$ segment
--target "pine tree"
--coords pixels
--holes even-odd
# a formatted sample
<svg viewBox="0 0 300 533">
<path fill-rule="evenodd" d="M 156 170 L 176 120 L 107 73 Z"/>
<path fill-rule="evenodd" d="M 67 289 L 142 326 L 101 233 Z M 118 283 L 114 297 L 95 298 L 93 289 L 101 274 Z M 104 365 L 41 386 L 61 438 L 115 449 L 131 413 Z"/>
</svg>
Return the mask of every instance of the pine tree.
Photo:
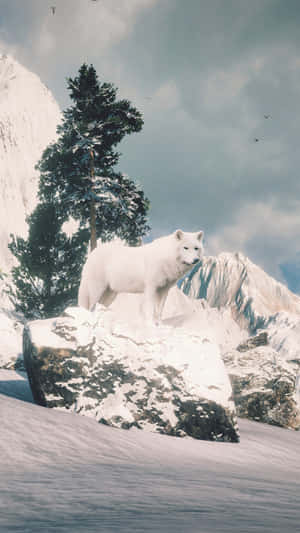
<svg viewBox="0 0 300 533">
<path fill-rule="evenodd" d="M 77 77 L 67 80 L 73 105 L 63 113 L 63 119 L 57 130 L 59 139 L 47 147 L 37 165 L 40 172 L 39 203 L 27 221 L 29 225 L 29 234 L 27 240 L 13 236 L 9 247 L 19 263 L 12 271 L 14 288 L 10 288 L 10 296 L 17 310 L 23 312 L 27 318 L 44 318 L 57 315 L 69 304 L 76 304 L 81 272 L 89 243 L 95 248 L 98 236 L 104 241 L 116 236 L 135 246 L 148 231 L 147 214 L 149 203 L 140 187 L 132 180 L 114 169 L 120 155 L 114 148 L 127 134 L 140 131 L 143 124 L 141 114 L 126 100 L 116 101 L 117 89 L 110 83 L 99 83 L 94 67 L 83 64 Z M 63 226 L 72 216 L 78 223 L 78 228 L 70 239 L 63 231 Z"/>
<path fill-rule="evenodd" d="M 117 89 L 111 84 L 107 83 L 100 84 L 94 67 L 83 64 L 77 77 L 68 79 L 68 87 L 73 105 L 64 112 L 62 124 L 58 127 L 59 139 L 46 149 L 38 166 L 41 173 L 40 188 L 40 198 L 46 202 L 51 194 L 56 190 L 56 200 L 63 204 L 66 213 L 79 221 L 83 229 L 89 224 L 90 230 L 91 250 L 96 246 L 97 236 L 104 240 L 108 239 L 115 235 L 126 238 L 129 242 L 134 243 L 149 230 L 146 219 L 149 203 L 140 187 L 127 177 L 114 171 L 114 167 L 118 163 L 120 155 L 114 148 L 127 134 L 140 131 L 143 125 L 142 115 L 126 100 L 116 100 Z"/>
<path fill-rule="evenodd" d="M 62 226 L 66 219 L 60 212 L 57 205 L 53 203 L 40 203 L 27 219 L 29 226 L 29 234 L 27 239 L 13 236 L 9 246 L 10 250 L 18 260 L 18 266 L 13 267 L 12 272 L 14 287 L 9 286 L 8 294 L 15 307 L 16 311 L 22 312 L 26 318 L 30 319 L 51 317 L 60 313 L 67 305 L 76 304 L 78 285 L 78 274 L 84 261 L 86 252 L 85 239 L 78 233 L 69 238 L 62 230 Z"/>
</svg>

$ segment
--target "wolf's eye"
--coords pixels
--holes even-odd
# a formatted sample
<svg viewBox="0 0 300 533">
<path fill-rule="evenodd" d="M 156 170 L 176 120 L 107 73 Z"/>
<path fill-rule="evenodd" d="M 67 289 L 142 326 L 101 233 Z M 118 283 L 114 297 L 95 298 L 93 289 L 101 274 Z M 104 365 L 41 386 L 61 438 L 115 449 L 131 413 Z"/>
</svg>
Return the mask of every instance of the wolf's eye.
<svg viewBox="0 0 300 533">
<path fill-rule="evenodd" d="M 188 250 L 188 247 L 184 246 L 184 250 Z"/>
<path fill-rule="evenodd" d="M 197 251 L 200 249 L 197 247 L 195 247 L 194 250 Z"/>
</svg>

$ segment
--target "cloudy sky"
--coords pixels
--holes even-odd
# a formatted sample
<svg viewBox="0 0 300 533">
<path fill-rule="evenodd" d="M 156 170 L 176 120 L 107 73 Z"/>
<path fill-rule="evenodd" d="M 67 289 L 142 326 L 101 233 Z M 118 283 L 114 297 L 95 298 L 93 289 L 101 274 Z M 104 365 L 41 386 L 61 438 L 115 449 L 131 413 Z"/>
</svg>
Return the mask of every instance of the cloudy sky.
<svg viewBox="0 0 300 533">
<path fill-rule="evenodd" d="M 143 112 L 145 124 L 142 132 L 129 137 L 121 145 L 120 170 L 141 182 L 151 203 L 150 221 L 154 237 L 181 228 L 187 231 L 205 229 L 207 253 L 241 250 L 278 279 L 286 279 L 291 288 L 297 288 L 300 258 L 300 72 L 300 0 L 157 0 L 0 0 L 0 47 L 2 52 L 10 52 L 24 65 L 38 74 L 52 92 L 63 109 L 69 105 L 65 78 L 76 75 L 82 62 L 93 63 L 101 81 L 113 82 L 119 89 L 119 96 L 129 98 L 136 107 Z M 51 5 L 56 8 L 53 16 Z"/>
</svg>

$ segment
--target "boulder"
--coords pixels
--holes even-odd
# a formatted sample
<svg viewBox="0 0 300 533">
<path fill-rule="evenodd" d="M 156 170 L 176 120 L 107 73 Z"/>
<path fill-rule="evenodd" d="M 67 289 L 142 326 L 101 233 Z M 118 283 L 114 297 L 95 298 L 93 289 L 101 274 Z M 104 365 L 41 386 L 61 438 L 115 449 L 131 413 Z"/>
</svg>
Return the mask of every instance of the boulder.
<svg viewBox="0 0 300 533">
<path fill-rule="evenodd" d="M 199 439 L 238 442 L 239 436 L 230 382 L 217 345 L 206 338 L 205 332 L 197 335 L 178 328 L 164 326 L 156 327 L 132 327 L 116 319 L 114 312 L 99 305 L 93 313 L 79 308 L 68 308 L 62 316 L 53 319 L 33 321 L 24 328 L 24 360 L 34 399 L 40 405 L 70 410 L 94 418 L 100 422 L 120 428 L 134 427 L 176 436 L 190 436 Z"/>
<path fill-rule="evenodd" d="M 238 416 L 287 428 L 300 429 L 300 407 L 298 386 L 299 382 L 298 374 L 299 368 L 297 361 L 289 361 L 280 353 L 270 346 L 264 344 L 267 339 L 266 332 L 239 346 L 237 350 L 232 350 L 223 355 L 223 359 L 227 368 L 233 388 L 233 394 Z"/>
</svg>

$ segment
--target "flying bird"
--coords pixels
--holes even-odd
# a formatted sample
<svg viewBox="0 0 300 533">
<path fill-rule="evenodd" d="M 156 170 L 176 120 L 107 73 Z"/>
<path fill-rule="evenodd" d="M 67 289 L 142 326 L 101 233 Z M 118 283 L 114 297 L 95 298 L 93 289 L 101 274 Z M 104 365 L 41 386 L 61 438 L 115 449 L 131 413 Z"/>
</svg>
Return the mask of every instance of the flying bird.
<svg viewBox="0 0 300 533">
<path fill-rule="evenodd" d="M 264 118 L 267 119 L 271 118 L 271 115 L 269 114 L 264 114 Z"/>
<path fill-rule="evenodd" d="M 257 142 L 255 143 L 259 142 L 259 138 L 254 138 L 254 142 Z"/>
<path fill-rule="evenodd" d="M 50 8 L 52 12 L 53 16 L 54 15 L 56 10 L 56 6 L 51 6 L 51 8 Z"/>
</svg>

